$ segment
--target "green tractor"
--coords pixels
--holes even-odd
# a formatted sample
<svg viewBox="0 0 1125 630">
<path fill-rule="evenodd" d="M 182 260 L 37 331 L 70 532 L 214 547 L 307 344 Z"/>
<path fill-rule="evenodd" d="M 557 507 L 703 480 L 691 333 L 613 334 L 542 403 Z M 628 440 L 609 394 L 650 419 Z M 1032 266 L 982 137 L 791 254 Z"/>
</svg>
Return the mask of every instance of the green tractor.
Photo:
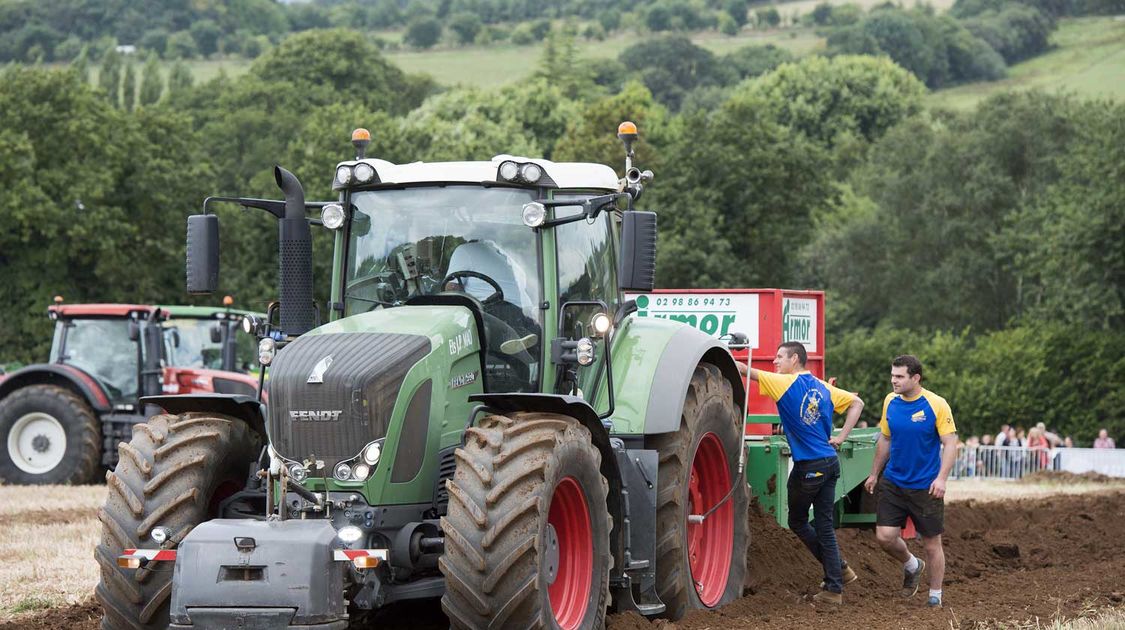
<svg viewBox="0 0 1125 630">
<path fill-rule="evenodd" d="M 188 224 L 188 290 L 195 294 L 217 290 L 219 222 L 210 205 L 224 200 L 270 212 L 279 219 L 279 303 L 264 320 L 247 322 L 259 339 L 259 361 L 268 374 L 268 404 L 253 396 L 209 394 L 149 398 L 167 412 L 138 427 L 110 479 L 98 557 L 103 573 L 96 593 L 105 610 L 103 628 L 345 628 L 396 602 L 436 598 L 456 628 L 599 628 L 610 610 L 676 619 L 694 609 L 716 608 L 742 595 L 749 539 L 743 437 L 746 393 L 728 346 L 684 324 L 638 317 L 624 292 L 653 290 L 657 215 L 633 208 L 653 176 L 631 165 L 636 126 L 625 122 L 618 131 L 627 155 L 624 180 L 604 165 L 499 156 L 490 161 L 396 164 L 363 156 L 370 137 L 364 129 L 352 134 L 358 157 L 339 164 L 333 179 L 338 201 L 306 202 L 300 182 L 284 168 L 274 169 L 284 200 L 210 198 Z M 335 233 L 330 299 L 323 312 L 313 302 L 311 224 Z"/>
</svg>

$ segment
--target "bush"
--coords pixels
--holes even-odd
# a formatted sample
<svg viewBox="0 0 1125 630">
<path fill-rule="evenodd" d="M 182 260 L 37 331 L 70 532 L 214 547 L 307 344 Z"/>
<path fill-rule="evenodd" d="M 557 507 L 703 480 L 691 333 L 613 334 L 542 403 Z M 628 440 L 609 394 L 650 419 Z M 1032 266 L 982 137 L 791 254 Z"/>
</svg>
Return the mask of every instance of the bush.
<svg viewBox="0 0 1125 630">
<path fill-rule="evenodd" d="M 756 25 L 760 28 L 774 28 L 780 25 L 781 19 L 780 14 L 776 8 L 771 6 L 767 8 L 759 9 L 755 12 Z"/>
<path fill-rule="evenodd" d="M 722 64 L 733 69 L 739 80 L 759 76 L 771 71 L 781 65 L 794 60 L 793 54 L 784 49 L 769 44 L 764 46 L 751 45 L 743 47 L 723 57 Z"/>
<path fill-rule="evenodd" d="M 1049 37 L 1055 26 L 1054 21 L 1035 7 L 1012 4 L 997 12 L 989 11 L 965 20 L 964 24 L 969 31 L 986 42 L 1010 64 L 1041 54 L 1049 48 Z"/>
<path fill-rule="evenodd" d="M 186 31 L 178 31 L 169 35 L 167 42 L 166 55 L 169 59 L 191 59 L 199 56 L 199 50 L 197 45 L 191 34 Z"/>
<path fill-rule="evenodd" d="M 413 19 L 408 26 L 403 39 L 405 43 L 413 47 L 421 49 L 428 49 L 432 47 L 440 40 L 442 33 L 442 25 L 438 19 L 431 17 L 421 17 Z"/>
<path fill-rule="evenodd" d="M 459 12 L 451 17 L 448 22 L 448 27 L 454 34 L 458 43 L 462 45 L 473 44 L 484 26 L 481 20 L 476 14 L 464 12 Z"/>
<path fill-rule="evenodd" d="M 532 31 L 531 24 L 525 22 L 517 25 L 512 31 L 510 37 L 511 43 L 516 45 L 523 46 L 533 45 L 539 41 Z"/>
</svg>

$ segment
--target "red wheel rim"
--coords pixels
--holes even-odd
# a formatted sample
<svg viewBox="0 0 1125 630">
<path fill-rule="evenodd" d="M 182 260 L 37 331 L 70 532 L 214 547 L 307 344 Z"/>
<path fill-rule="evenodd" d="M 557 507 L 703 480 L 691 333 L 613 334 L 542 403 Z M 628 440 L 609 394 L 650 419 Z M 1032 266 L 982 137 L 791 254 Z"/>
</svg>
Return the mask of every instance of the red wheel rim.
<svg viewBox="0 0 1125 630">
<path fill-rule="evenodd" d="M 567 476 L 556 486 L 551 501 L 548 517 L 548 524 L 554 531 L 558 546 L 558 560 L 554 581 L 548 585 L 548 595 L 556 623 L 565 630 L 572 630 L 579 626 L 586 614 L 593 578 L 593 551 L 591 526 L 588 506 L 584 493 L 576 479 Z"/>
<path fill-rule="evenodd" d="M 734 514 L 732 503 L 729 498 L 701 523 L 687 523 L 688 550 L 690 569 L 698 597 L 705 606 L 710 607 L 718 603 L 726 589 L 733 546 Z M 730 472 L 725 451 L 716 434 L 707 432 L 700 442 L 692 463 L 689 485 L 690 515 L 701 515 L 712 508 L 727 495 L 731 486 Z"/>
</svg>

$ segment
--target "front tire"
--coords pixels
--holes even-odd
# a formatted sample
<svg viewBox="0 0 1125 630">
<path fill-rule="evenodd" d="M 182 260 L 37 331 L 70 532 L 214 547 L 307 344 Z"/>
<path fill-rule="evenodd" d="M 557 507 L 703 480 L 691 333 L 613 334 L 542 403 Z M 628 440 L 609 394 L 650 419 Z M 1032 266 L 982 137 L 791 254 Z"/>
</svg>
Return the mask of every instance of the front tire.
<svg viewBox="0 0 1125 630">
<path fill-rule="evenodd" d="M 138 570 L 120 569 L 115 560 L 126 549 L 175 548 L 196 525 L 215 516 L 217 500 L 245 487 L 249 465 L 258 455 L 258 437 L 244 422 L 229 417 L 199 413 L 180 415 L 158 415 L 134 427 L 132 441 L 119 446 L 120 458 L 116 469 L 106 475 L 108 493 L 105 505 L 97 514 L 103 525 L 101 542 L 96 549 L 95 556 L 101 567 L 101 579 L 94 592 L 104 611 L 102 630 L 133 630 L 162 629 L 168 627 L 172 568 L 153 561 Z M 156 544 L 149 535 L 155 526 L 167 527 L 171 535 L 163 545 Z"/>
<path fill-rule="evenodd" d="M 601 455 L 592 443 L 589 431 L 573 418 L 559 414 L 523 412 L 508 417 L 490 416 L 468 431 L 466 447 L 456 450 L 457 466 L 453 479 L 447 482 L 450 497 L 448 513 L 442 520 L 446 551 L 438 563 L 448 585 L 441 604 L 453 628 L 561 628 L 571 630 L 604 627 L 608 596 L 610 519 L 607 506 L 607 482 L 600 473 Z"/>
<path fill-rule="evenodd" d="M 85 484 L 94 482 L 101 463 L 101 426 L 98 418 L 84 399 L 67 389 L 50 385 L 30 385 L 16 390 L 0 402 L 0 482 L 25 485 L 52 484 Z"/>
<path fill-rule="evenodd" d="M 700 364 L 695 370 L 687 392 L 678 431 L 656 436 L 652 443 L 659 453 L 657 512 L 657 590 L 666 607 L 664 616 L 676 620 L 691 610 L 717 608 L 741 596 L 746 570 L 746 555 L 749 544 L 748 509 L 748 485 L 738 475 L 739 456 L 742 448 L 743 423 L 734 404 L 731 386 L 714 364 Z M 689 516 L 703 514 L 716 506 L 715 510 L 700 523 L 689 523 Z M 733 493 L 723 502 L 733 484 Z"/>
</svg>

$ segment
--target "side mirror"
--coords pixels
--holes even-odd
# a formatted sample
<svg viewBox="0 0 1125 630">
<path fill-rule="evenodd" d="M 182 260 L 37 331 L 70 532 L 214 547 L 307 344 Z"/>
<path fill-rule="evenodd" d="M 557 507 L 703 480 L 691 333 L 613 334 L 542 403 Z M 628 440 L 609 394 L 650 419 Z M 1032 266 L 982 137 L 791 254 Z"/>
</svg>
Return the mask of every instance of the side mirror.
<svg viewBox="0 0 1125 630">
<path fill-rule="evenodd" d="M 623 214 L 622 225 L 622 248 L 618 271 L 619 285 L 623 291 L 650 292 L 655 288 L 656 248 L 657 230 L 657 216 L 654 212 L 640 211 L 627 211 Z"/>
<path fill-rule="evenodd" d="M 219 226 L 218 217 L 213 214 L 188 216 L 186 256 L 187 291 L 192 294 L 209 294 L 217 290 L 219 270 Z"/>
<path fill-rule="evenodd" d="M 217 324 L 210 327 L 210 341 L 217 344 L 222 342 L 222 324 Z"/>
<path fill-rule="evenodd" d="M 140 328 L 138 322 L 134 320 L 130 320 L 128 324 L 128 337 L 130 341 L 135 342 L 140 339 Z"/>
</svg>

